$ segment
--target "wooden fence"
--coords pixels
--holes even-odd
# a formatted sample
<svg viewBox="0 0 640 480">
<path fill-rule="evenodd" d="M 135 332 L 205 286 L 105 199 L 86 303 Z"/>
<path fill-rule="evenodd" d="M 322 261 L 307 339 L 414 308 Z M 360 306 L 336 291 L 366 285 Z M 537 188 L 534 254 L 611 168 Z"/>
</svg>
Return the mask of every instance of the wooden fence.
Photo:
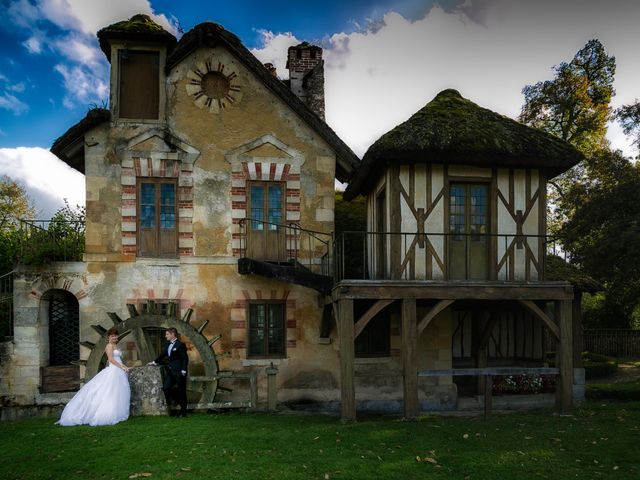
<svg viewBox="0 0 640 480">
<path fill-rule="evenodd" d="M 583 350 L 594 353 L 612 356 L 618 358 L 640 358 L 640 330 L 620 329 L 585 329 L 583 336 Z"/>
</svg>

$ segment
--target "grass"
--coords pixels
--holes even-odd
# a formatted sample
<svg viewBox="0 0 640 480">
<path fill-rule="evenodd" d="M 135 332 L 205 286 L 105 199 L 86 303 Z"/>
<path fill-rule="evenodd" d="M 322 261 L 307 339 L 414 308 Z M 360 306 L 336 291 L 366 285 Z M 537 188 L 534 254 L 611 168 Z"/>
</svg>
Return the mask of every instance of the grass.
<svg viewBox="0 0 640 480">
<path fill-rule="evenodd" d="M 254 414 L 193 415 L 185 419 L 141 417 L 110 427 L 58 427 L 51 418 L 0 423 L 0 477 L 11 479 L 120 479 L 137 478 L 166 479 L 172 478 L 193 479 L 472 479 L 590 478 L 640 479 L 640 460 L 636 451 L 640 438 L 640 402 L 613 404 L 588 403 L 569 417 L 557 417 L 546 411 L 495 416 L 490 420 L 425 416 L 418 422 L 405 422 L 395 419 L 367 419 L 351 424 L 342 424 L 334 417 Z"/>
</svg>

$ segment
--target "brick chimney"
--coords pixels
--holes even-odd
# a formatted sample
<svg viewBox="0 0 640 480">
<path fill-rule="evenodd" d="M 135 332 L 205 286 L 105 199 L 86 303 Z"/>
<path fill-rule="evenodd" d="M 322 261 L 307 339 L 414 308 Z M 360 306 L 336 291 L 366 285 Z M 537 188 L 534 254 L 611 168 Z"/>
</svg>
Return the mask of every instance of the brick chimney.
<svg viewBox="0 0 640 480">
<path fill-rule="evenodd" d="M 324 120 L 325 116 L 324 87 L 324 62 L 322 58 L 322 48 L 305 42 L 295 46 L 289 47 L 286 67 L 289 71 L 289 82 L 291 90 L 296 95 L 313 111 Z"/>
</svg>

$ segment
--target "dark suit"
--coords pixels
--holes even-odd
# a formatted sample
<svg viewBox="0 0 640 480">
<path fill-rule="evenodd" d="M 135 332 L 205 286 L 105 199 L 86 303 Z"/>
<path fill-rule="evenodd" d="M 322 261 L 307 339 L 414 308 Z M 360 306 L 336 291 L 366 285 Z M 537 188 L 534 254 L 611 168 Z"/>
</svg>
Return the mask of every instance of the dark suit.
<svg viewBox="0 0 640 480">
<path fill-rule="evenodd" d="M 186 372 L 183 376 L 182 371 L 188 372 L 188 357 L 186 347 L 180 340 L 176 340 L 169 355 L 168 351 L 170 343 L 169 341 L 164 345 L 160 355 L 156 358 L 155 363 L 167 363 L 167 371 L 163 383 L 163 389 L 167 402 L 169 407 L 173 398 L 180 406 L 182 415 L 186 414 L 187 403 L 186 390 Z"/>
</svg>

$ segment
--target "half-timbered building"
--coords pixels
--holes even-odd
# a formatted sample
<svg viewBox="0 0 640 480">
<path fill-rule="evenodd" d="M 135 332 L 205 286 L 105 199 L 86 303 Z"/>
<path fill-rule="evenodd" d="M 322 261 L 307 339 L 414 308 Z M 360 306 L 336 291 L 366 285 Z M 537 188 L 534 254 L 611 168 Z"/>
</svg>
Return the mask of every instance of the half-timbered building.
<svg viewBox="0 0 640 480">
<path fill-rule="evenodd" d="M 336 306 L 341 347 L 342 417 L 353 418 L 358 395 L 359 353 L 360 337 L 387 335 L 390 339 L 390 349 L 400 351 L 404 409 L 406 417 L 415 417 L 421 408 L 454 402 L 462 391 L 473 394 L 484 391 L 484 382 L 477 386 L 473 378 L 456 377 L 467 367 L 467 375 L 485 374 L 481 368 L 510 366 L 543 368 L 547 331 L 560 347 L 558 393 L 565 411 L 571 405 L 573 379 L 572 346 L 572 286 L 566 282 L 554 282 L 545 280 L 545 257 L 552 244 L 546 234 L 546 182 L 582 159 L 573 146 L 474 104 L 454 90 L 444 90 L 408 120 L 387 133 L 369 148 L 344 194 L 346 199 L 365 194 L 367 205 L 367 232 L 346 232 L 337 240 L 337 267 L 333 298 Z M 361 264 L 353 260 L 353 251 L 364 252 Z"/>
</svg>

